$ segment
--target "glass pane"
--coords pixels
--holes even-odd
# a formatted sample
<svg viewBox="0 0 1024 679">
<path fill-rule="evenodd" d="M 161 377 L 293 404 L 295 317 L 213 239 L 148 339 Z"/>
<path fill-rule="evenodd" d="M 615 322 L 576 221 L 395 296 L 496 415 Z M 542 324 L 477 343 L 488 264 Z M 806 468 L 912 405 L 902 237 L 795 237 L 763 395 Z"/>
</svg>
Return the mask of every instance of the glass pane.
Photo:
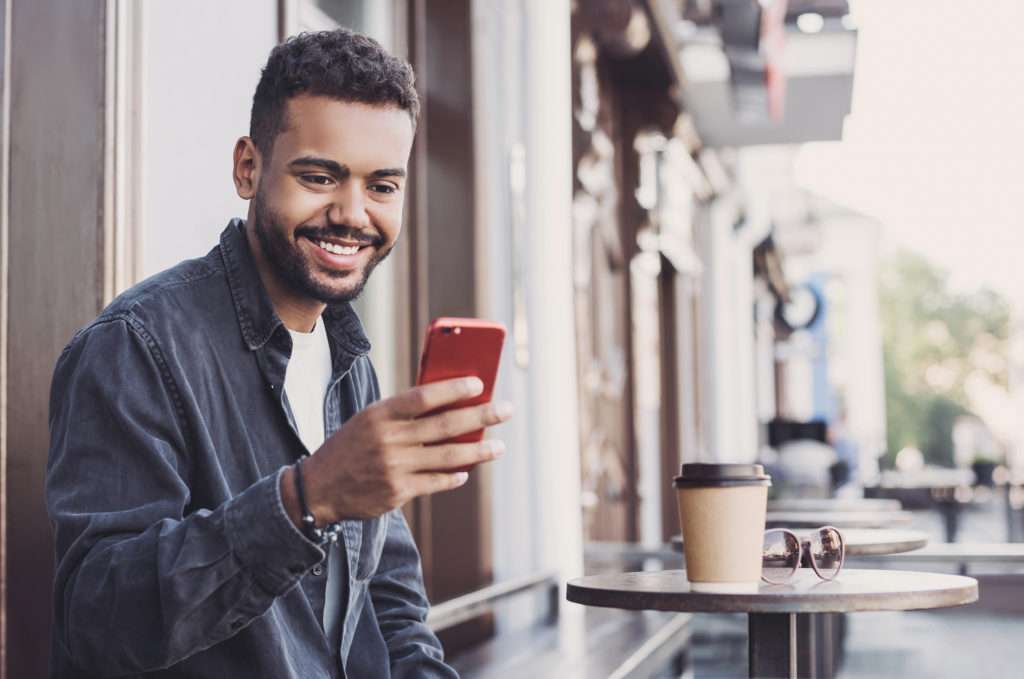
<svg viewBox="0 0 1024 679">
<path fill-rule="evenodd" d="M 392 44 L 392 20 L 393 14 L 392 3 L 385 0 L 307 0 L 323 14 L 338 25 L 353 29 L 371 36 L 387 47 Z"/>
<path fill-rule="evenodd" d="M 782 583 L 789 579 L 798 566 L 800 557 L 800 547 L 798 538 L 791 532 L 783 530 L 770 530 L 765 532 L 762 561 L 762 578 L 771 583 Z"/>
<path fill-rule="evenodd" d="M 340 25 L 358 30 L 364 25 L 364 18 L 368 12 L 367 4 L 376 4 L 371 0 L 367 1 L 335 0 L 312 0 L 316 6 Z"/>
</svg>

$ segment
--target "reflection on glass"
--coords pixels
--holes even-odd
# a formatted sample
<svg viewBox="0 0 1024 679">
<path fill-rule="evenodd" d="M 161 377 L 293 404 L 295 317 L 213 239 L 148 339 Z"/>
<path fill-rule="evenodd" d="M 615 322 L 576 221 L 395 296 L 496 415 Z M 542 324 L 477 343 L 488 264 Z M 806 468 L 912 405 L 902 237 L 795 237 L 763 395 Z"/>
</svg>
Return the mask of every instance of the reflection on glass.
<svg viewBox="0 0 1024 679">
<path fill-rule="evenodd" d="M 834 578 L 838 573 L 842 565 L 844 548 L 841 536 L 836 528 L 825 527 L 811 534 L 808 543 L 812 561 L 820 575 L 826 579 Z"/>
<path fill-rule="evenodd" d="M 799 565 L 801 550 L 799 540 L 793 533 L 783 530 L 770 530 L 765 532 L 762 560 L 762 579 L 772 583 L 783 583 L 791 577 Z"/>
</svg>

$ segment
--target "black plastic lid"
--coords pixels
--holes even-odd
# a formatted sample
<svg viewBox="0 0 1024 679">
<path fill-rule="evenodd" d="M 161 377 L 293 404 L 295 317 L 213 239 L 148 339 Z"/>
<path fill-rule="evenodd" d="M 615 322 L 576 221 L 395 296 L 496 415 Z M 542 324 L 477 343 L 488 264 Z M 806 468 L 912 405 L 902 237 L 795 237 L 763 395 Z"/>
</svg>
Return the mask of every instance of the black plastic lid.
<svg viewBox="0 0 1024 679">
<path fill-rule="evenodd" d="M 756 485 L 761 486 L 771 486 L 770 476 L 765 473 L 762 464 L 722 464 L 690 463 L 682 465 L 680 475 L 674 478 L 674 487 L 715 487 Z"/>
</svg>

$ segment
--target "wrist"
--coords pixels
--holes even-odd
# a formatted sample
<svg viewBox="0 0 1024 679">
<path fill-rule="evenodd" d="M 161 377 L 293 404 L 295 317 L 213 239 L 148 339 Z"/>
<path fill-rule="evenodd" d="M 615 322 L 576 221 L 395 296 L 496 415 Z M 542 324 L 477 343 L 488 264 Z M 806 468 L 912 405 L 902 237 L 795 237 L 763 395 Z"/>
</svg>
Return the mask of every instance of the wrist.
<svg viewBox="0 0 1024 679">
<path fill-rule="evenodd" d="M 295 468 L 290 466 L 283 473 L 280 478 L 280 493 L 283 506 L 289 518 L 296 527 L 301 530 L 302 526 L 301 517 L 301 510 L 296 491 L 294 472 L 295 474 Z"/>
<path fill-rule="evenodd" d="M 324 473 L 319 469 L 321 461 L 314 455 L 302 458 L 302 477 L 306 508 L 316 517 L 316 525 L 321 528 L 341 520 L 331 503 L 326 499 L 331 496 L 325 490 L 321 481 L 324 477 Z"/>
<path fill-rule="evenodd" d="M 300 458 L 292 468 L 294 483 L 295 493 L 299 509 L 300 521 L 299 527 L 307 539 L 320 545 L 336 541 L 340 532 L 340 524 L 325 517 L 314 514 L 307 496 L 306 483 L 306 474 L 303 468 L 304 462 L 309 458 Z"/>
</svg>

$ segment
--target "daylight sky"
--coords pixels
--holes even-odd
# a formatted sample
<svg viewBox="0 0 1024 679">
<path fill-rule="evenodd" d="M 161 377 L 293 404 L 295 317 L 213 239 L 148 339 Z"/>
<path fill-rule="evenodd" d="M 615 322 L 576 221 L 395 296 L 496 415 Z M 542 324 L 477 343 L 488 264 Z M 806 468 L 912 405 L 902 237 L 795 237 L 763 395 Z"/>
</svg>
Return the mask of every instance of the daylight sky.
<svg viewBox="0 0 1024 679">
<path fill-rule="evenodd" d="M 1005 293 L 1024 310 L 1024 39 L 1024 0 L 850 0 L 859 31 L 853 108 L 841 143 L 807 145 L 798 160 L 797 176 L 804 185 L 882 220 L 886 247 L 908 246 L 950 270 L 953 284 L 967 289 L 987 284 Z"/>
</svg>

